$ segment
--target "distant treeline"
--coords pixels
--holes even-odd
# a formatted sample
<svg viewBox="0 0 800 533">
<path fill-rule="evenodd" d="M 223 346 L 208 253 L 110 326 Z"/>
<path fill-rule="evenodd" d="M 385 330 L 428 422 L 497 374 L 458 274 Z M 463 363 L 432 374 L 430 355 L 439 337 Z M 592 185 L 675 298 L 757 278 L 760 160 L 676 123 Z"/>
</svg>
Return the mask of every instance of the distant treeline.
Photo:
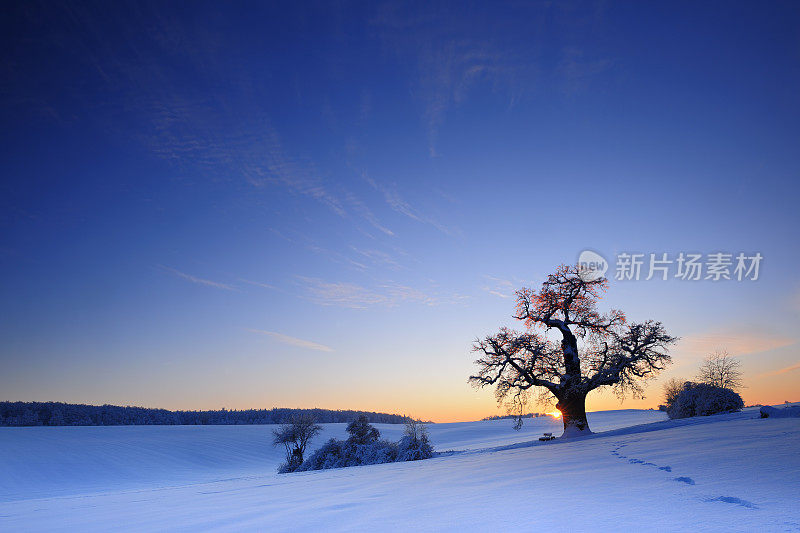
<svg viewBox="0 0 800 533">
<path fill-rule="evenodd" d="M 407 417 L 400 415 L 371 412 L 347 410 L 275 408 L 265 409 L 200 411 L 172 411 L 160 409 L 106 405 L 101 406 L 52 402 L 0 402 L 0 426 L 104 426 L 127 425 L 246 425 L 283 423 L 295 415 L 310 414 L 319 423 L 346 423 L 354 420 L 361 415 L 365 415 L 370 423 L 381 423 L 398 424 L 406 422 Z"/>
<path fill-rule="evenodd" d="M 507 414 L 505 415 L 501 415 L 489 416 L 482 419 L 482 421 L 513 419 L 518 418 L 518 415 L 512 414 Z M 529 413 L 521 415 L 519 418 L 534 418 L 538 417 L 547 416 L 545 413 Z"/>
</svg>

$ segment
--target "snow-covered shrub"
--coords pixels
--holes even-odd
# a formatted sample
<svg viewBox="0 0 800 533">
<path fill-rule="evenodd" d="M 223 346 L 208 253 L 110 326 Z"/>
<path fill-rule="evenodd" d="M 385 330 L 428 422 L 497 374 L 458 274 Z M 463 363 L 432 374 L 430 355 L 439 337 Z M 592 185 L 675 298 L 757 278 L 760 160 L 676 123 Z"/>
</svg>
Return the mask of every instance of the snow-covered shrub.
<svg viewBox="0 0 800 533">
<path fill-rule="evenodd" d="M 350 436 L 347 440 L 349 443 L 358 444 L 368 444 L 377 441 L 380 436 L 380 432 L 373 426 L 369 422 L 366 416 L 362 415 L 357 418 L 348 424 L 346 429 Z"/>
<path fill-rule="evenodd" d="M 358 444 L 347 440 L 344 447 L 345 455 L 342 466 L 356 466 L 394 462 L 397 457 L 398 449 L 397 444 L 386 440 L 378 440 L 365 444 Z"/>
<path fill-rule="evenodd" d="M 279 464 L 278 469 L 278 473 L 282 474 L 285 473 L 289 473 L 298 470 L 299 467 L 292 463 L 282 462 L 284 463 Z"/>
<path fill-rule="evenodd" d="M 398 461 L 407 461 L 427 459 L 433 456 L 433 448 L 429 441 L 427 430 L 424 424 L 418 421 L 411 419 L 406 424 L 405 433 L 398 445 Z"/>
<path fill-rule="evenodd" d="M 698 416 L 704 416 L 721 413 L 739 411 L 744 407 L 744 403 L 740 395 L 729 389 L 704 383 L 685 382 L 683 388 L 667 411 L 669 418 L 684 418 Z"/>
<path fill-rule="evenodd" d="M 397 460 L 398 454 L 398 444 L 384 440 L 378 440 L 365 444 L 358 444 L 353 442 L 331 439 L 311 455 L 296 471 L 319 470 L 393 462 Z"/>
<path fill-rule="evenodd" d="M 346 441 L 331 439 L 312 454 L 295 471 L 321 470 L 326 469 L 386 463 L 398 461 L 424 459 L 432 456 L 433 450 L 422 424 L 415 422 L 406 426 L 406 435 L 397 443 L 380 439 L 380 432 L 368 423 L 363 416 L 348 425 L 347 430 L 350 435 Z"/>
<path fill-rule="evenodd" d="M 332 438 L 312 454 L 308 458 L 301 466 L 296 471 L 318 470 L 342 467 L 344 454 L 343 447 L 344 442 Z"/>
</svg>

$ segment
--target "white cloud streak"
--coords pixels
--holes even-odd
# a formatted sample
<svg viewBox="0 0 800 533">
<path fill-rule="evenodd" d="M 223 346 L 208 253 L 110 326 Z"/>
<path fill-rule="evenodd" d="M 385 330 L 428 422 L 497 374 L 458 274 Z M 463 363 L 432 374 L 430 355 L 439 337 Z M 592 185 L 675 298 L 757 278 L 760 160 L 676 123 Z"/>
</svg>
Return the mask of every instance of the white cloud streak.
<svg viewBox="0 0 800 533">
<path fill-rule="evenodd" d="M 159 268 L 176 276 L 196 284 L 230 291 L 238 291 L 234 286 L 227 284 L 194 276 L 163 265 L 158 265 Z"/>
<path fill-rule="evenodd" d="M 347 200 L 350 203 L 357 213 L 361 215 L 371 226 L 389 236 L 395 236 L 394 232 L 382 224 L 368 207 L 352 193 L 348 193 Z"/>
<path fill-rule="evenodd" d="M 677 350 L 692 356 L 703 357 L 718 349 L 725 349 L 730 355 L 739 356 L 754 354 L 789 346 L 796 343 L 798 339 L 758 332 L 749 332 L 736 329 L 731 329 L 692 335 L 682 338 L 676 346 Z"/>
<path fill-rule="evenodd" d="M 331 352 L 335 351 L 331 347 L 310 341 L 293 337 L 276 332 L 254 329 L 248 329 L 250 332 L 269 336 L 281 343 L 313 350 L 327 352 Z"/>
<path fill-rule="evenodd" d="M 239 278 L 239 281 L 255 286 L 267 289 L 274 290 L 279 290 L 279 288 L 273 285 L 265 283 Z"/>
<path fill-rule="evenodd" d="M 397 270 L 401 269 L 402 267 L 390 254 L 377 250 L 363 250 L 351 245 L 351 249 L 358 254 L 370 260 L 375 264 L 385 266 Z"/>
<path fill-rule="evenodd" d="M 771 372 L 761 375 L 764 376 L 773 376 L 780 375 L 800 370 L 800 362 L 793 365 Z"/>
<path fill-rule="evenodd" d="M 440 223 L 436 220 L 430 217 L 424 215 L 402 198 L 395 188 L 389 188 L 381 184 L 366 174 L 361 174 L 365 181 L 374 189 L 383 195 L 385 201 L 393 210 L 411 219 L 424 224 L 428 224 L 446 235 L 451 236 L 460 233 L 457 229 L 448 227 Z"/>
<path fill-rule="evenodd" d="M 319 305 L 334 306 L 355 309 L 364 309 L 376 307 L 394 307 L 402 303 L 414 303 L 432 306 L 463 301 L 466 297 L 458 294 L 446 295 L 422 290 L 412 287 L 395 283 L 386 283 L 370 288 L 352 283 L 342 282 L 330 282 L 317 278 L 296 276 L 305 293 L 304 297 Z"/>
<path fill-rule="evenodd" d="M 483 290 L 495 296 L 506 299 L 511 298 L 514 293 L 514 284 L 509 280 L 486 275 L 484 276 L 491 284 L 483 287 Z"/>
</svg>

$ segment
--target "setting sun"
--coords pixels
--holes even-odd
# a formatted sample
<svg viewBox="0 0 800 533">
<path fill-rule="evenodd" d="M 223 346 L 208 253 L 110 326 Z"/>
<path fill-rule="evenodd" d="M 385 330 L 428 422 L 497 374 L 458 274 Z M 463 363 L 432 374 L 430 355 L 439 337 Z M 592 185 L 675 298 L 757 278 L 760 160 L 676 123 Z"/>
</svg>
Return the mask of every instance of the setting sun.
<svg viewBox="0 0 800 533">
<path fill-rule="evenodd" d="M 557 419 L 561 417 L 562 416 L 561 412 L 557 410 L 554 410 L 545 414 L 553 417 Z"/>
</svg>

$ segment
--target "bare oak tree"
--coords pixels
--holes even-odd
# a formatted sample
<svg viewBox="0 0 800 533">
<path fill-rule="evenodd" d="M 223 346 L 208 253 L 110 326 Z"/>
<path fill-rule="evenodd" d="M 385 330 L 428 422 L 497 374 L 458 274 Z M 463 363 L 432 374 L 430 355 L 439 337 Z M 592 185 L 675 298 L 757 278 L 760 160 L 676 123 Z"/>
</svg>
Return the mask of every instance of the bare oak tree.
<svg viewBox="0 0 800 533">
<path fill-rule="evenodd" d="M 737 390 L 743 388 L 742 375 L 740 368 L 741 364 L 739 360 L 729 355 L 726 350 L 718 350 L 706 357 L 699 370 L 697 379 L 701 382 L 733 390 Z"/>
<path fill-rule="evenodd" d="M 561 265 L 554 274 L 549 275 L 539 291 L 524 288 L 517 291 L 517 312 L 513 317 L 525 323 L 526 331 L 522 334 L 503 327 L 498 333 L 476 341 L 472 350 L 481 355 L 476 362 L 479 372 L 468 379 L 477 387 L 495 385 L 498 402 L 512 396 L 515 400 L 523 397 L 532 389 L 545 389 L 557 399 L 556 407 L 562 414 L 564 437 L 591 433 L 586 417 L 585 400 L 589 392 L 602 386 L 612 386 L 621 397 L 629 393 L 642 396 L 640 381 L 653 376 L 671 362 L 667 348 L 678 339 L 667 334 L 661 323 L 650 320 L 642 323 L 627 323 L 624 313 L 615 309 L 603 315 L 597 311 L 596 302 L 607 287 L 608 279 L 583 279 L 577 268 Z M 555 331 L 561 342 L 546 338 L 549 331 Z M 545 336 L 534 331 L 538 328 L 544 329 Z"/>
</svg>

